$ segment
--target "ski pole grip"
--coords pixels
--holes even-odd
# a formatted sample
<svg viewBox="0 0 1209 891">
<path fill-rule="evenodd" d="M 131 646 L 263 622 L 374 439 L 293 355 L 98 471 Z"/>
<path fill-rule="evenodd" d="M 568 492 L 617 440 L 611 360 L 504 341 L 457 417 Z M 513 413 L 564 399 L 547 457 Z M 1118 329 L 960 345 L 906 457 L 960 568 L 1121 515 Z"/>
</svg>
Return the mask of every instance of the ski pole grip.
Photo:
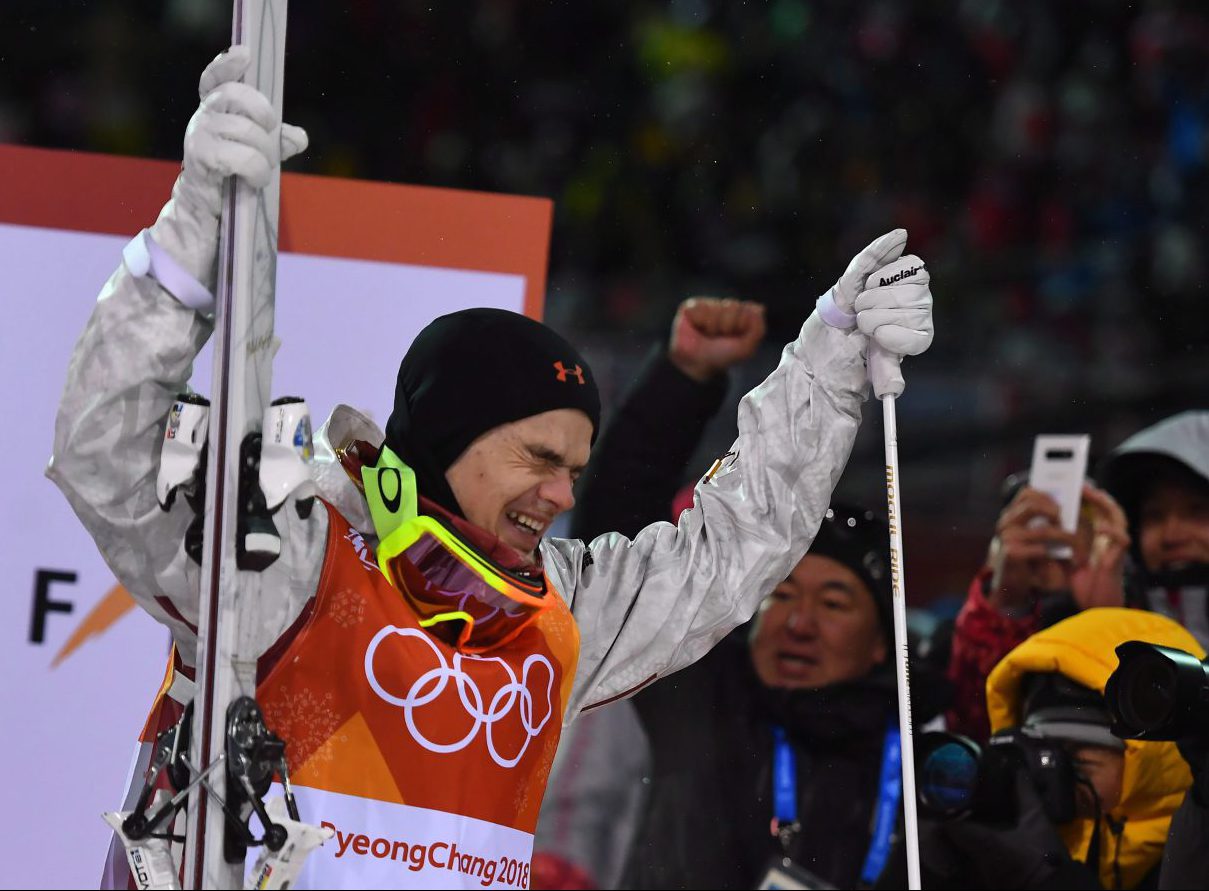
<svg viewBox="0 0 1209 891">
<path fill-rule="evenodd" d="M 901 357 L 888 352 L 871 339 L 869 346 L 868 357 L 869 373 L 875 395 L 879 400 L 888 396 L 898 397 L 905 390 L 905 383 L 901 369 Z"/>
</svg>

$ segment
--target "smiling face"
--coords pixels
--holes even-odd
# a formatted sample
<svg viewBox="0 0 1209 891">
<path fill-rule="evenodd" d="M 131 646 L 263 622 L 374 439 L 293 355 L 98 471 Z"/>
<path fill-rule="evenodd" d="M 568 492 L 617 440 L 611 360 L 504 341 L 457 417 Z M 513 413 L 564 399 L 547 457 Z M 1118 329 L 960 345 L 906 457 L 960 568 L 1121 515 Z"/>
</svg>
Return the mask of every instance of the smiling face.
<svg viewBox="0 0 1209 891">
<path fill-rule="evenodd" d="M 1162 479 L 1154 484 L 1141 500 L 1138 526 L 1139 548 L 1146 567 L 1152 572 L 1179 569 L 1193 563 L 1209 563 L 1209 492 L 1201 485 L 1181 485 L 1178 481 Z"/>
<path fill-rule="evenodd" d="M 856 574 L 831 558 L 807 554 L 762 605 L 751 647 L 752 660 L 760 680 L 767 686 L 787 688 L 818 688 L 864 676 L 886 659 L 887 650 L 872 594 Z"/>
<path fill-rule="evenodd" d="M 587 462 L 593 427 L 587 415 L 577 409 L 557 409 L 493 428 L 476 439 L 448 469 L 445 475 L 467 521 L 494 535 L 526 557 L 533 559 L 540 540 L 556 517 L 574 506 L 572 487 Z"/>
</svg>

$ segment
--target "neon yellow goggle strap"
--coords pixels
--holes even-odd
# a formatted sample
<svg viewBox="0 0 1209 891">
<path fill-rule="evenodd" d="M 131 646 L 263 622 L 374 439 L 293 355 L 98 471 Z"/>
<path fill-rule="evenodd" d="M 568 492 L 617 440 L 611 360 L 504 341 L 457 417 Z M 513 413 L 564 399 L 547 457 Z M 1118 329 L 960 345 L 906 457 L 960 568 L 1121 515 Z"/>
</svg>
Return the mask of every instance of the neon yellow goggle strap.
<svg viewBox="0 0 1209 891">
<path fill-rule="evenodd" d="M 361 471 L 365 494 L 379 542 L 377 557 L 379 568 L 388 579 L 393 578 L 388 563 L 413 544 L 425 533 L 431 534 L 489 585 L 501 593 L 507 593 L 508 587 L 483 560 L 436 520 L 418 513 L 418 499 L 415 472 L 392 450 L 384 444 L 375 467 L 363 466 Z M 472 617 L 463 611 L 453 611 L 436 615 L 420 621 L 421 627 L 428 627 L 441 621 L 458 620 L 474 623 Z"/>
<path fill-rule="evenodd" d="M 378 560 L 379 567 L 385 576 L 390 579 L 389 560 L 406 548 L 409 543 L 400 543 L 406 526 L 418 516 L 418 498 L 414 471 L 392 450 L 384 444 L 375 467 L 362 466 L 361 472 L 364 489 L 372 520 L 379 539 Z M 473 621 L 469 615 L 460 611 L 436 615 L 419 621 L 422 628 L 449 620 Z"/>
<path fill-rule="evenodd" d="M 397 529 L 418 515 L 418 500 L 415 473 L 393 450 L 383 444 L 375 466 L 362 466 L 361 471 L 363 485 L 371 516 L 379 541 L 384 544 Z"/>
</svg>

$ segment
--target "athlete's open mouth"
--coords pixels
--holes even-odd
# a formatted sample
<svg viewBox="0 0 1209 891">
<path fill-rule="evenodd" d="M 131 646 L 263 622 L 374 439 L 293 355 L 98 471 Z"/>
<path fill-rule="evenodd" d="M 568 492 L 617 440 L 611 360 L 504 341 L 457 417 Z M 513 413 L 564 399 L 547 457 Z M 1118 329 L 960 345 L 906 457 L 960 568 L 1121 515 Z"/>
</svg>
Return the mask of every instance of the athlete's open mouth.
<svg viewBox="0 0 1209 891">
<path fill-rule="evenodd" d="M 526 514 L 516 511 L 508 511 L 506 514 L 507 518 L 518 528 L 524 532 L 540 537 L 546 528 L 547 524 L 538 519 Z"/>
</svg>

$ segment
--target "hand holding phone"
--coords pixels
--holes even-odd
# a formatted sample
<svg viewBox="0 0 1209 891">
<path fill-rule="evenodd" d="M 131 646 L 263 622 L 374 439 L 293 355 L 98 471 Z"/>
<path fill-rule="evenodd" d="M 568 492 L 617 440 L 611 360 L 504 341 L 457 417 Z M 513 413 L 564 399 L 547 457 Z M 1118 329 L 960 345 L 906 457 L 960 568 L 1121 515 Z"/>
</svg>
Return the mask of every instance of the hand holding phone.
<svg viewBox="0 0 1209 891">
<path fill-rule="evenodd" d="M 1040 435 L 1036 437 L 1030 471 L 1029 486 L 1047 494 L 1058 504 L 1062 529 L 1073 534 L 1077 530 L 1082 489 L 1086 475 L 1090 438 L 1087 434 L 1072 435 Z M 1070 559 L 1073 555 L 1071 548 L 1064 545 L 1052 546 L 1050 555 L 1057 559 Z"/>
</svg>

